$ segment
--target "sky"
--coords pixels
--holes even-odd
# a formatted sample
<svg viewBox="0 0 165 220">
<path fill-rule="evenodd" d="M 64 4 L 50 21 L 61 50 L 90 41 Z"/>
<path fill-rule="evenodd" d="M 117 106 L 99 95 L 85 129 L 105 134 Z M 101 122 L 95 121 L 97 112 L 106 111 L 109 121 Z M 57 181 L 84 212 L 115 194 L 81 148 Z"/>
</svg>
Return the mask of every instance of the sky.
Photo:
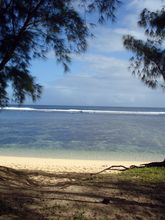
<svg viewBox="0 0 165 220">
<path fill-rule="evenodd" d="M 85 54 L 79 55 L 72 54 L 72 62 L 70 66 L 70 72 L 64 73 L 62 65 L 56 63 L 56 60 L 51 50 L 48 56 L 47 60 L 33 60 L 31 68 L 31 73 L 36 77 L 38 82 L 43 86 L 43 93 L 41 99 L 35 104 L 50 105 L 66 105 L 101 106 L 121 106 L 144 107 L 165 107 L 165 93 L 161 89 L 155 90 L 146 87 L 137 77 L 133 76 L 128 68 L 129 66 L 129 59 L 131 56 L 130 52 L 126 51 L 122 44 L 122 37 L 126 34 L 130 34 L 140 39 L 145 39 L 144 31 L 137 26 L 137 22 L 139 17 L 139 13 L 146 7 L 147 9 L 155 11 L 155 10 L 160 9 L 165 1 L 163 0 L 123 0 L 124 4 L 120 8 L 117 13 L 117 21 L 113 24 L 109 22 L 107 24 L 95 27 L 93 31 L 95 38 L 88 40 L 88 48 Z M 31 100 L 27 100 L 25 104 L 32 104 Z"/>
</svg>

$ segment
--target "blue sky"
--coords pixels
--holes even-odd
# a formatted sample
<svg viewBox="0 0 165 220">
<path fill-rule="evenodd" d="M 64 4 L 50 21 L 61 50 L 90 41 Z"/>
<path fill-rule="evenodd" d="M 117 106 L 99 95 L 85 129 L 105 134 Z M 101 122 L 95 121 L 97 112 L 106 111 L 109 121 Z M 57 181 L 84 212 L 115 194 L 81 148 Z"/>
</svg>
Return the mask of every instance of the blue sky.
<svg viewBox="0 0 165 220">
<path fill-rule="evenodd" d="M 138 106 L 165 107 L 165 92 L 158 90 L 152 90 L 148 88 L 140 81 L 136 77 L 132 76 L 130 71 L 128 70 L 130 54 L 125 50 L 122 44 L 122 36 L 125 34 L 131 34 L 140 39 L 145 39 L 143 32 L 137 25 L 138 16 L 142 9 L 146 7 L 151 10 L 160 9 L 165 1 L 163 0 L 127 0 L 118 11 L 117 18 L 117 22 L 113 24 L 109 23 L 103 26 L 97 26 L 93 31 L 95 35 L 95 39 L 89 39 L 88 44 L 88 49 L 86 53 L 80 56 L 72 54 L 72 63 L 70 66 L 70 72 L 65 74 L 62 65 L 56 63 L 56 60 L 52 52 L 48 53 L 48 60 L 33 60 L 31 68 L 31 73 L 36 77 L 38 82 L 44 87 L 42 97 L 36 104 L 59 105 L 73 105 L 120 106 Z M 27 100 L 26 104 L 31 104 L 31 100 Z"/>
</svg>

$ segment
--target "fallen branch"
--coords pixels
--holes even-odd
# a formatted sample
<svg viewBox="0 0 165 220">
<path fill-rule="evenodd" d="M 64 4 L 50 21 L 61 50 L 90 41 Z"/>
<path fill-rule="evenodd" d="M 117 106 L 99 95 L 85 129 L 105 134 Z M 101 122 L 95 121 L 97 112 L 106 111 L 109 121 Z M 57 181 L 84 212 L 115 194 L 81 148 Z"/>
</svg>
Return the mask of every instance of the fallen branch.
<svg viewBox="0 0 165 220">
<path fill-rule="evenodd" d="M 112 171 L 125 171 L 131 169 L 138 168 L 153 167 L 161 167 L 165 168 L 165 158 L 163 161 L 159 162 L 154 162 L 138 165 L 140 166 L 132 165 L 128 167 L 121 165 L 113 165 L 100 171 L 96 173 L 90 174 L 92 175 L 96 175 L 104 172 L 109 170 Z"/>
<path fill-rule="evenodd" d="M 130 168 L 128 167 L 126 167 L 122 165 L 113 165 L 100 171 L 96 173 L 92 174 L 93 175 L 99 174 L 108 170 L 119 171 L 124 171 Z"/>
<path fill-rule="evenodd" d="M 163 161 L 159 162 L 153 162 L 145 164 L 141 164 L 144 165 L 146 167 L 164 167 L 165 169 L 165 158 Z"/>
</svg>

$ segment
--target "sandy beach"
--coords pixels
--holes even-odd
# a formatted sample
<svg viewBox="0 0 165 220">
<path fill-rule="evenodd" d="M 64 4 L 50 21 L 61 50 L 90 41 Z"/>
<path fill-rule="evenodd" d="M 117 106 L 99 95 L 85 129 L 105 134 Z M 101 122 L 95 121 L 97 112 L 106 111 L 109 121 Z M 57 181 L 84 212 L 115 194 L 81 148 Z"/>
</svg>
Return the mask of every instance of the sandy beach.
<svg viewBox="0 0 165 220">
<path fill-rule="evenodd" d="M 91 173 L 98 172 L 112 165 L 121 165 L 130 166 L 132 163 L 138 165 L 144 162 L 124 161 L 79 160 L 63 159 L 33 158 L 29 157 L 0 156 L 0 220 L 9 219 L 34 219 L 39 220 L 54 219 L 75 220 L 80 219 L 87 220 L 96 219 L 100 220 L 105 219 L 109 220 L 116 219 L 128 220 L 141 219 L 151 220 L 152 219 L 164 219 L 164 203 L 165 193 L 163 173 L 163 169 L 159 176 L 157 171 L 147 171 L 152 173 L 143 172 L 122 172 L 118 175 L 113 173 L 107 172 L 108 175 L 97 174 L 92 176 Z M 158 182 L 143 181 L 142 176 L 144 175 L 147 177 L 151 176 L 158 177 L 162 176 Z"/>
<path fill-rule="evenodd" d="M 105 160 L 91 160 L 61 159 L 40 158 L 26 157 L 6 156 L 0 156 L 0 165 L 16 169 L 37 170 L 49 172 L 63 173 L 68 172 L 89 173 L 98 172 L 112 165 L 120 165 L 129 166 L 133 164 L 134 165 L 139 165 L 146 162 L 142 161 L 115 161 L 109 160 L 111 161 Z"/>
</svg>

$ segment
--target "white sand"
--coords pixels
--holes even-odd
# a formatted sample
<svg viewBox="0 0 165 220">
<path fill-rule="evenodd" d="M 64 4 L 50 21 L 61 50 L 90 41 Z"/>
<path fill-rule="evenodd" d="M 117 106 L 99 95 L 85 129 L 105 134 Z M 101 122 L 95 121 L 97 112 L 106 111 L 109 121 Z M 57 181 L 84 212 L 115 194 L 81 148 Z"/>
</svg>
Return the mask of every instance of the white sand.
<svg viewBox="0 0 165 220">
<path fill-rule="evenodd" d="M 132 161 L 114 161 L 94 160 L 89 160 L 63 159 L 59 159 L 39 158 L 26 157 L 6 156 L 0 156 L 0 166 L 5 166 L 17 169 L 39 170 L 50 172 L 59 172 L 57 173 L 66 172 L 74 172 L 89 173 L 98 172 L 112 165 L 125 165 L 123 166 L 138 165 L 146 162 L 140 161 L 136 162 Z"/>
</svg>

